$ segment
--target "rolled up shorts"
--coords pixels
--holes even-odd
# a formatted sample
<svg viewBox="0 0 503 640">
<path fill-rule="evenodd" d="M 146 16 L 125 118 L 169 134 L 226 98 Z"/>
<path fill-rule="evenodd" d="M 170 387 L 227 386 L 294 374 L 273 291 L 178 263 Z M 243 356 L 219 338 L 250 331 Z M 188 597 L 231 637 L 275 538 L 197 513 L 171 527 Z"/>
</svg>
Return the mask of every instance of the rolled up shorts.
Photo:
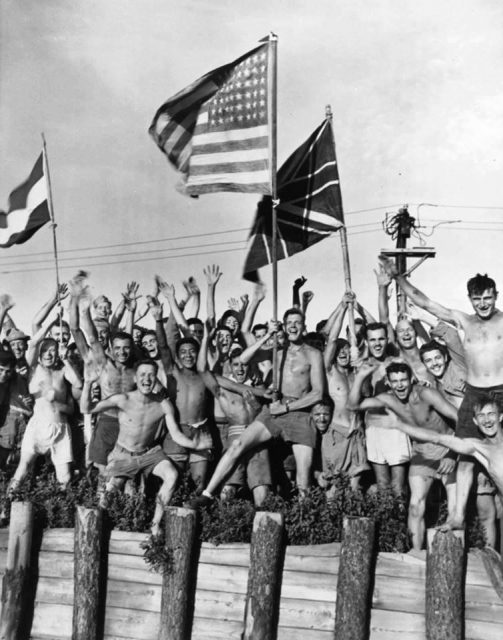
<svg viewBox="0 0 503 640">
<path fill-rule="evenodd" d="M 99 414 L 95 425 L 89 445 L 89 449 L 88 456 L 90 461 L 102 465 L 106 465 L 108 461 L 108 457 L 115 445 L 119 434 L 119 423 L 117 417 L 106 414 Z"/>
<path fill-rule="evenodd" d="M 274 438 L 281 438 L 287 442 L 304 445 L 314 449 L 316 446 L 317 436 L 315 427 L 310 419 L 310 409 L 303 411 L 291 411 L 285 414 L 276 416 L 272 416 L 268 407 L 264 407 L 255 420 L 262 423 Z"/>
<path fill-rule="evenodd" d="M 130 451 L 117 443 L 109 456 L 109 461 L 106 468 L 106 473 L 108 478 L 118 477 L 133 478 L 140 472 L 147 476 L 152 473 L 156 466 L 161 462 L 168 459 L 159 445 L 142 452 L 136 452 Z"/>
<path fill-rule="evenodd" d="M 186 448 L 180 445 L 173 440 L 168 432 L 164 440 L 162 448 L 165 454 L 173 461 L 179 463 L 194 463 L 212 460 L 212 454 L 211 450 L 202 450 L 198 451 Z M 197 432 L 209 433 L 209 428 L 208 421 L 204 420 L 202 423 L 192 424 L 181 423 L 179 427 L 183 434 L 192 439 Z"/>
</svg>

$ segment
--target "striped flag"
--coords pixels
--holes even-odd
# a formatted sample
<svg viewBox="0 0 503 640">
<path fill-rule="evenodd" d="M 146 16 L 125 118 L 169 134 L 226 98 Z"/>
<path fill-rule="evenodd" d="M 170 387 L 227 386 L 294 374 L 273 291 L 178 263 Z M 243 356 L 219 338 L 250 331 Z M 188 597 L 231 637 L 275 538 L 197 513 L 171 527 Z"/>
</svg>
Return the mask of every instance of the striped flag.
<svg viewBox="0 0 503 640">
<path fill-rule="evenodd" d="M 50 220 L 47 191 L 47 185 L 44 173 L 43 153 L 41 153 L 34 166 L 27 180 L 13 191 L 9 197 L 9 204 L 7 212 L 0 211 L 0 247 L 4 248 L 17 244 L 21 244 L 25 242 L 41 227 Z"/>
<path fill-rule="evenodd" d="M 281 260 L 306 249 L 339 229 L 344 223 L 341 195 L 333 134 L 330 120 L 326 119 L 313 133 L 287 160 L 279 170 L 277 175 L 279 205 L 277 207 L 277 259 Z M 247 258 L 245 263 L 243 277 L 249 280 L 258 281 L 257 269 L 272 263 L 272 198 L 266 195 L 259 204 L 253 227 L 249 237 Z"/>
<path fill-rule="evenodd" d="M 268 75 L 268 44 L 263 44 L 233 62 L 210 72 L 171 98 L 159 108 L 149 129 L 149 133 L 174 166 L 184 175 L 184 192 L 194 196 L 201 194 L 223 191 L 271 194 L 271 183 L 269 154 Z"/>
</svg>

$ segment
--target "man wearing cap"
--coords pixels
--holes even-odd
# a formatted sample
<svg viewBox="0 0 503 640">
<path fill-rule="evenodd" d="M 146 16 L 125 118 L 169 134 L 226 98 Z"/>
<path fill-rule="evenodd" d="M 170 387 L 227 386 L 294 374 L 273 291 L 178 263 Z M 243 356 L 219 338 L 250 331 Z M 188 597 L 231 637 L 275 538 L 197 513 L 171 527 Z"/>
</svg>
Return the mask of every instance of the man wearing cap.
<svg viewBox="0 0 503 640">
<path fill-rule="evenodd" d="M 28 364 L 26 360 L 26 353 L 28 346 L 29 336 L 22 331 L 16 328 L 12 328 L 7 334 L 6 339 L 9 344 L 10 349 L 15 358 L 15 368 L 17 373 L 24 378 L 28 380 L 29 374 Z"/>
</svg>

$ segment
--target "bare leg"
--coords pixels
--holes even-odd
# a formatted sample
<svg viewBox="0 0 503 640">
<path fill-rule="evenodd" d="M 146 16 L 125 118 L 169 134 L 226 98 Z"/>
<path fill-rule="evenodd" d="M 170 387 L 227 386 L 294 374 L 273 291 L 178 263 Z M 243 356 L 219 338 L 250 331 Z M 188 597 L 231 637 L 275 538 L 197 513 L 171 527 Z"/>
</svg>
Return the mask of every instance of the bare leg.
<svg viewBox="0 0 503 640">
<path fill-rule="evenodd" d="M 442 530 L 457 529 L 464 529 L 466 505 L 473 478 L 474 463 L 466 460 L 461 460 L 458 464 L 456 476 L 456 505 L 454 518 L 448 519 L 443 527 L 441 527 Z"/>
<path fill-rule="evenodd" d="M 111 492 L 124 490 L 123 489 L 126 482 L 127 478 L 117 477 L 112 477 L 104 486 L 103 482 L 101 491 L 98 491 L 99 501 L 99 507 L 106 510 L 107 504 L 107 494 Z"/>
<path fill-rule="evenodd" d="M 206 483 L 208 472 L 208 460 L 201 460 L 201 461 L 190 462 L 190 473 L 193 480 L 198 490 L 202 490 Z"/>
<path fill-rule="evenodd" d="M 427 494 L 433 482 L 432 478 L 419 475 L 413 475 L 409 477 L 409 485 L 411 493 L 410 501 L 408 511 L 408 527 L 412 536 L 412 545 L 415 550 L 421 550 L 423 545 L 425 529 L 424 517 Z"/>
<path fill-rule="evenodd" d="M 391 471 L 391 487 L 394 494 L 398 497 L 403 496 L 405 485 L 407 473 L 407 464 L 398 464 L 390 467 Z"/>
<path fill-rule="evenodd" d="M 241 455 L 250 449 L 271 439 L 271 434 L 261 422 L 255 421 L 249 425 L 237 439 L 233 441 L 221 458 L 207 486 L 206 491 L 210 496 L 214 494 L 218 488 L 234 467 Z"/>
<path fill-rule="evenodd" d="M 481 494 L 477 496 L 477 510 L 481 525 L 482 525 L 485 531 L 486 541 L 486 545 L 494 548 L 496 540 L 496 509 L 494 496 L 489 494 Z"/>
<path fill-rule="evenodd" d="M 296 480 L 298 489 L 301 495 L 307 490 L 309 489 L 311 477 L 311 471 L 313 455 L 313 449 L 305 445 L 297 444 L 292 444 L 292 450 L 295 458 L 296 466 Z"/>
<path fill-rule="evenodd" d="M 377 486 L 380 489 L 385 489 L 391 487 L 391 477 L 390 468 L 387 464 L 383 464 L 371 462 L 372 467 L 375 475 Z"/>
<path fill-rule="evenodd" d="M 9 492 L 15 489 L 22 481 L 26 476 L 29 470 L 32 463 L 38 455 L 32 451 L 24 452 L 21 448 L 21 454 L 20 461 L 16 470 L 9 485 Z"/>
<path fill-rule="evenodd" d="M 55 469 L 56 477 L 62 488 L 65 489 L 70 481 L 71 477 L 71 463 L 63 463 L 54 465 Z"/>
<path fill-rule="evenodd" d="M 253 494 L 254 504 L 258 507 L 262 505 L 264 501 L 270 493 L 270 489 L 269 485 L 260 485 L 253 488 L 252 492 Z"/>
<path fill-rule="evenodd" d="M 455 482 L 447 482 L 446 476 L 442 476 L 442 482 L 444 485 L 447 497 L 447 501 L 448 515 L 447 520 L 451 520 L 454 519 L 456 510 L 456 501 L 457 487 Z"/>
<path fill-rule="evenodd" d="M 155 510 L 151 527 L 151 532 L 154 537 L 160 534 L 160 525 L 164 511 L 171 499 L 176 486 L 178 475 L 176 467 L 168 460 L 163 460 L 156 465 L 152 472 L 156 476 L 162 479 L 163 482 L 157 494 Z"/>
</svg>

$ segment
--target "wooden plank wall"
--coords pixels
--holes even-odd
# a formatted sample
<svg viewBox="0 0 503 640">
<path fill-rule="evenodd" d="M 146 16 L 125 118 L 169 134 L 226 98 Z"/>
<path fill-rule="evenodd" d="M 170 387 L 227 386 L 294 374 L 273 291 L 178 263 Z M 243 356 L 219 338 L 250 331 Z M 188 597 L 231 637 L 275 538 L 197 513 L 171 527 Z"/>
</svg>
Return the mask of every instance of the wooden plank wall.
<svg viewBox="0 0 503 640">
<path fill-rule="evenodd" d="M 278 640 L 330 640 L 333 636 L 340 544 L 329 544 L 309 547 L 287 547 L 285 558 L 279 618 Z M 114 531 L 111 535 L 104 640 L 157 640 L 161 593 L 161 576 L 149 570 L 143 559 L 139 543 L 146 538 L 143 534 Z M 231 544 L 215 546 L 206 543 L 202 546 L 198 571 L 192 640 L 240 639 L 242 631 L 249 560 L 249 544 Z M 424 608 L 425 552 L 406 554 L 379 553 L 377 563 L 371 622 L 371 640 L 425 640 Z M 39 558 L 39 575 L 32 632 L 32 640 L 71 640 L 73 593 L 73 528 L 45 531 Z M 492 587 L 478 552 L 470 552 L 468 558 L 466 596 L 466 640 L 500 640 L 503 636 L 503 604 Z M 4 572 L 7 544 L 7 532 L 0 529 L 0 574 Z"/>
</svg>

